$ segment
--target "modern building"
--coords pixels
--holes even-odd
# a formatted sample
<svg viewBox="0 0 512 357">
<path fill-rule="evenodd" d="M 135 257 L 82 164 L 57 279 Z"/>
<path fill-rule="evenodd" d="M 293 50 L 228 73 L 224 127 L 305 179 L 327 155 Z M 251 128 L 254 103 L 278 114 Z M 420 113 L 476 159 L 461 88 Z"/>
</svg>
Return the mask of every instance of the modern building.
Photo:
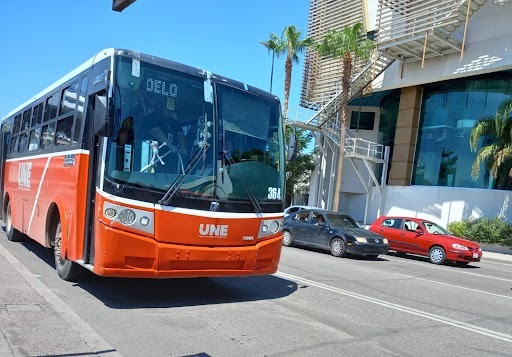
<svg viewBox="0 0 512 357">
<path fill-rule="evenodd" d="M 472 169 L 477 153 L 471 150 L 469 143 L 470 132 L 477 121 L 486 116 L 495 116 L 500 103 L 512 99 L 512 27 L 508 24 L 512 16 L 512 0 L 311 0 L 307 35 L 319 41 L 329 29 L 362 22 L 370 36 L 376 40 L 377 50 L 370 64 L 360 63 L 354 71 L 347 125 L 350 129 L 345 140 L 343 171 L 339 207 L 332 207 L 332 195 L 339 152 L 339 107 L 341 67 L 331 60 L 319 57 L 312 51 L 306 53 L 301 102 L 302 106 L 316 109 L 315 115 L 293 122 L 297 126 L 315 131 L 320 149 L 317 168 L 312 177 L 308 204 L 343 211 L 368 224 L 380 215 L 408 215 L 430 219 L 445 226 L 450 222 L 472 217 L 494 217 L 500 215 L 512 223 L 511 191 L 512 183 L 507 170 L 502 170 L 496 179 L 482 163 L 478 177 L 472 176 Z M 494 142 L 494 138 L 486 137 L 480 141 L 477 150 Z"/>
</svg>

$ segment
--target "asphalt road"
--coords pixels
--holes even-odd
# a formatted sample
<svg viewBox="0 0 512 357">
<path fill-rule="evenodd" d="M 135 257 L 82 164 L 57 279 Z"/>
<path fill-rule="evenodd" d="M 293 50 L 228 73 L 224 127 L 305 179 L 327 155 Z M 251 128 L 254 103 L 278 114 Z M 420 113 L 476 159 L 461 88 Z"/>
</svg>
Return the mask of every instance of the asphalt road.
<svg viewBox="0 0 512 357">
<path fill-rule="evenodd" d="M 248 278 L 153 280 L 91 278 L 79 283 L 70 283 L 59 279 L 53 267 L 52 253 L 33 242 L 11 243 L 1 233 L 0 243 L 85 321 L 105 340 L 124 356 L 351 356 L 512 356 L 512 264 L 494 261 L 484 261 L 462 268 L 451 266 L 435 266 L 418 257 L 399 258 L 392 255 L 381 256 L 378 260 L 335 258 L 324 252 L 305 249 L 284 247 L 279 272 L 273 276 Z"/>
</svg>

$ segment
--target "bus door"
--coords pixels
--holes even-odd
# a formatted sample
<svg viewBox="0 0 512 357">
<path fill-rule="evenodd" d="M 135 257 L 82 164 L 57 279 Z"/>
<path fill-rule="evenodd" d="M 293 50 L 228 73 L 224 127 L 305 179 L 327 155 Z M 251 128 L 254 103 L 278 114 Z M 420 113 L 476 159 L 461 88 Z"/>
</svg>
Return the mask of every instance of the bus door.
<svg viewBox="0 0 512 357">
<path fill-rule="evenodd" d="M 101 160 L 101 144 L 105 138 L 98 137 L 95 133 L 93 122 L 96 100 L 98 96 L 106 96 L 108 88 L 108 79 L 110 72 L 110 58 L 105 58 L 94 66 L 89 73 L 88 97 L 87 102 L 84 129 L 84 147 L 89 150 L 89 166 L 88 170 L 86 202 L 83 259 L 85 264 L 94 264 L 94 247 L 95 203 L 96 187 L 100 183 L 96 181 L 99 179 L 98 171 Z"/>
</svg>

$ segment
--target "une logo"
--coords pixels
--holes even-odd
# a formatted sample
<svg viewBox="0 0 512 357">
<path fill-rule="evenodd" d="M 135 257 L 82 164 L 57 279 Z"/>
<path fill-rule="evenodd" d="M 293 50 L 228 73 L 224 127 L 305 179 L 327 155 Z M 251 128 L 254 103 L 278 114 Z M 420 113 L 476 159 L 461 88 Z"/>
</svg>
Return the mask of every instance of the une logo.
<svg viewBox="0 0 512 357">
<path fill-rule="evenodd" d="M 18 177 L 18 183 L 19 187 L 29 188 L 30 190 L 30 184 L 31 174 L 32 162 L 25 162 L 20 164 L 19 168 Z"/>
<path fill-rule="evenodd" d="M 228 225 L 224 225 L 204 224 L 200 224 L 199 229 L 199 230 L 200 237 L 219 238 L 227 238 L 228 230 Z"/>
</svg>

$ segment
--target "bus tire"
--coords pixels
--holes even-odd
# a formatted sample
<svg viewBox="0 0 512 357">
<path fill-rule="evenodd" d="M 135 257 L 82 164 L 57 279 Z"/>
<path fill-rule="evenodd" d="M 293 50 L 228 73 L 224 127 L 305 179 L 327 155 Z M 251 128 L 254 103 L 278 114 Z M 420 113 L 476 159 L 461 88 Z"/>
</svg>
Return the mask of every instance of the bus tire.
<svg viewBox="0 0 512 357">
<path fill-rule="evenodd" d="M 8 240 L 14 242 L 20 242 L 24 240 L 24 235 L 19 231 L 12 226 L 12 216 L 10 200 L 7 204 L 5 216 L 6 231 L 6 235 Z"/>
<path fill-rule="evenodd" d="M 79 280 L 83 277 L 84 273 L 84 269 L 79 265 L 69 260 L 61 255 L 62 227 L 60 220 L 58 217 L 56 222 L 52 228 L 52 237 L 54 253 L 56 270 L 60 278 L 67 281 L 74 281 Z"/>
</svg>

